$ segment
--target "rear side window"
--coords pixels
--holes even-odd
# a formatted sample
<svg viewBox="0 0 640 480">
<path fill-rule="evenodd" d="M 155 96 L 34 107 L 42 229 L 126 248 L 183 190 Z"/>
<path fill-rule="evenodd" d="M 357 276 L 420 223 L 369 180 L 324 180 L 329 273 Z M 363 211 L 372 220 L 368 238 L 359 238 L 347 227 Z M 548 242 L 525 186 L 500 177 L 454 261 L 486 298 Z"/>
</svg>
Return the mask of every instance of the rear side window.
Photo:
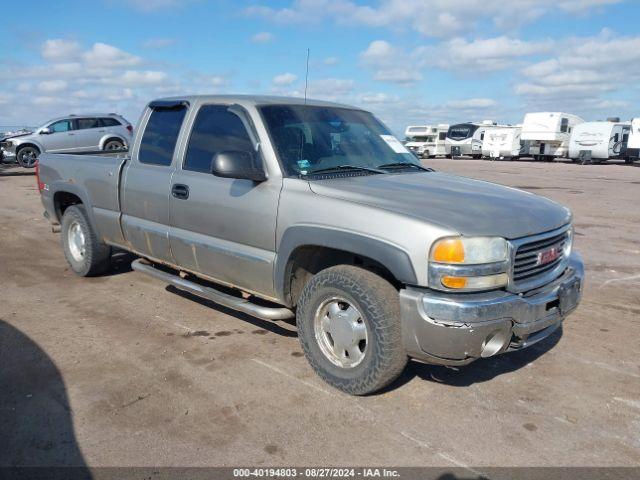
<svg viewBox="0 0 640 480">
<path fill-rule="evenodd" d="M 167 166 L 171 164 L 178 136 L 186 111 L 184 105 L 176 108 L 170 108 L 154 109 L 151 114 L 147 123 L 141 142 L 139 153 L 139 162 L 149 164 Z"/>
<path fill-rule="evenodd" d="M 233 150 L 250 152 L 254 150 L 252 142 L 242 121 L 235 113 L 229 111 L 228 106 L 218 105 L 208 105 L 201 108 L 197 114 L 187 148 L 183 169 L 201 172 L 210 172 L 211 161 L 217 152 Z"/>
<path fill-rule="evenodd" d="M 77 124 L 77 129 L 81 130 L 86 129 L 98 128 L 99 127 L 99 123 L 97 118 L 81 118 L 76 120 Z"/>
<path fill-rule="evenodd" d="M 106 118 L 101 118 L 100 121 L 102 127 L 112 127 L 121 126 L 121 123 L 117 121 L 117 120 L 113 118 L 105 117 Z"/>
</svg>

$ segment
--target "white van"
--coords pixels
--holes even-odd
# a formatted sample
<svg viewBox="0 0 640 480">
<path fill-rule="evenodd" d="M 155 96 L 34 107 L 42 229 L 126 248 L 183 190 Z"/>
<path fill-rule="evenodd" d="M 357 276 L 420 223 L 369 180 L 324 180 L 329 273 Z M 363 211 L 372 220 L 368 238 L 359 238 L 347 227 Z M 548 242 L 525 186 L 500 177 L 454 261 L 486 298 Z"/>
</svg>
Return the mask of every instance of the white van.
<svg viewBox="0 0 640 480">
<path fill-rule="evenodd" d="M 538 112 L 526 114 L 523 121 L 521 139 L 530 142 L 529 154 L 538 160 L 545 160 L 550 161 L 558 157 L 567 157 L 569 148 L 569 144 L 571 133 L 576 125 L 583 123 L 583 119 L 575 115 L 559 112 Z"/>
</svg>

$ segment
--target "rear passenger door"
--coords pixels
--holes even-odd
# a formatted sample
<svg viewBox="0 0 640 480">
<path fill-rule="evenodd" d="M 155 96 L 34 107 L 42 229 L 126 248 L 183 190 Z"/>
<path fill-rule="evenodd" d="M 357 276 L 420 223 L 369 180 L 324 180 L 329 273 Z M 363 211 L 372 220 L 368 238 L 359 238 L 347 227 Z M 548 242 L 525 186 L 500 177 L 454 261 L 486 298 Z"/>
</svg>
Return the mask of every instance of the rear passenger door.
<svg viewBox="0 0 640 480">
<path fill-rule="evenodd" d="M 216 281 L 268 296 L 273 296 L 273 267 L 275 256 L 275 237 L 277 205 L 282 183 L 281 179 L 271 179 L 258 183 L 250 180 L 217 177 L 211 173 L 211 161 L 216 153 L 231 150 L 251 152 L 259 156 L 256 150 L 257 135 L 246 112 L 237 105 L 206 104 L 201 106 L 195 117 L 183 160 L 174 173 L 170 200 L 171 240 L 171 249 L 177 263 L 186 269 L 199 273 Z"/>
<path fill-rule="evenodd" d="M 99 119 L 94 117 L 90 118 L 80 118 L 76 119 L 77 130 L 75 135 L 77 147 L 79 151 L 95 151 L 99 149 L 99 140 L 106 130 L 100 127 Z"/>
<path fill-rule="evenodd" d="M 171 177 L 175 169 L 175 153 L 178 140 L 188 106 L 185 102 L 160 102 L 156 105 L 151 104 L 141 123 L 143 131 L 141 139 L 137 139 L 132 152 L 132 157 L 123 175 L 121 208 L 122 212 L 122 224 L 125 237 L 131 249 L 141 255 L 165 262 L 174 263 L 169 244 L 169 202 Z"/>
</svg>

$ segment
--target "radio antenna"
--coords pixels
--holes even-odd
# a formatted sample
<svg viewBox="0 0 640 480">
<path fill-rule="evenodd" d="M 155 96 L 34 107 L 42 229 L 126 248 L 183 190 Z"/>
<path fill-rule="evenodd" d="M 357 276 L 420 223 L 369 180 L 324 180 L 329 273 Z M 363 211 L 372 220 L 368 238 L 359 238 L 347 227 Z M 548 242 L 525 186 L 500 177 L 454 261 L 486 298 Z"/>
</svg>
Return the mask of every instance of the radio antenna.
<svg viewBox="0 0 640 480">
<path fill-rule="evenodd" d="M 308 77 L 309 69 L 309 62 L 310 50 L 311 49 L 307 48 L 306 67 L 305 81 L 304 100 L 305 105 L 306 105 L 307 99 Z"/>
</svg>

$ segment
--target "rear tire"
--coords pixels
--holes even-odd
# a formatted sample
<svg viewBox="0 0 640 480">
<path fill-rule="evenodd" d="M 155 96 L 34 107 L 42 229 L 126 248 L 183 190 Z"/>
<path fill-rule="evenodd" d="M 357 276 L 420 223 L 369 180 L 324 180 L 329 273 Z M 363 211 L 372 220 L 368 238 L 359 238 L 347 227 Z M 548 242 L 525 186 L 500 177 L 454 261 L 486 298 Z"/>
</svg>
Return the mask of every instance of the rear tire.
<svg viewBox="0 0 640 480">
<path fill-rule="evenodd" d="M 37 147 L 31 146 L 26 146 L 19 149 L 16 153 L 16 158 L 19 165 L 25 168 L 31 168 L 35 167 L 36 162 L 41 152 Z"/>
<path fill-rule="evenodd" d="M 66 259 L 74 273 L 80 276 L 94 276 L 105 272 L 110 266 L 111 247 L 100 241 L 91 226 L 84 205 L 74 205 L 67 208 L 64 213 L 61 224 L 61 240 Z"/>
<path fill-rule="evenodd" d="M 358 267 L 347 265 L 340 265 L 323 270 L 314 276 L 304 288 L 297 306 L 297 322 L 300 341 L 308 361 L 319 376 L 335 388 L 352 395 L 364 395 L 377 391 L 394 381 L 402 372 L 408 359 L 402 342 L 399 297 L 397 290 L 388 282 L 374 273 Z"/>
<path fill-rule="evenodd" d="M 106 142 L 103 149 L 106 151 L 112 151 L 123 150 L 124 148 L 124 144 L 122 141 L 114 139 L 115 140 L 110 140 Z"/>
</svg>

